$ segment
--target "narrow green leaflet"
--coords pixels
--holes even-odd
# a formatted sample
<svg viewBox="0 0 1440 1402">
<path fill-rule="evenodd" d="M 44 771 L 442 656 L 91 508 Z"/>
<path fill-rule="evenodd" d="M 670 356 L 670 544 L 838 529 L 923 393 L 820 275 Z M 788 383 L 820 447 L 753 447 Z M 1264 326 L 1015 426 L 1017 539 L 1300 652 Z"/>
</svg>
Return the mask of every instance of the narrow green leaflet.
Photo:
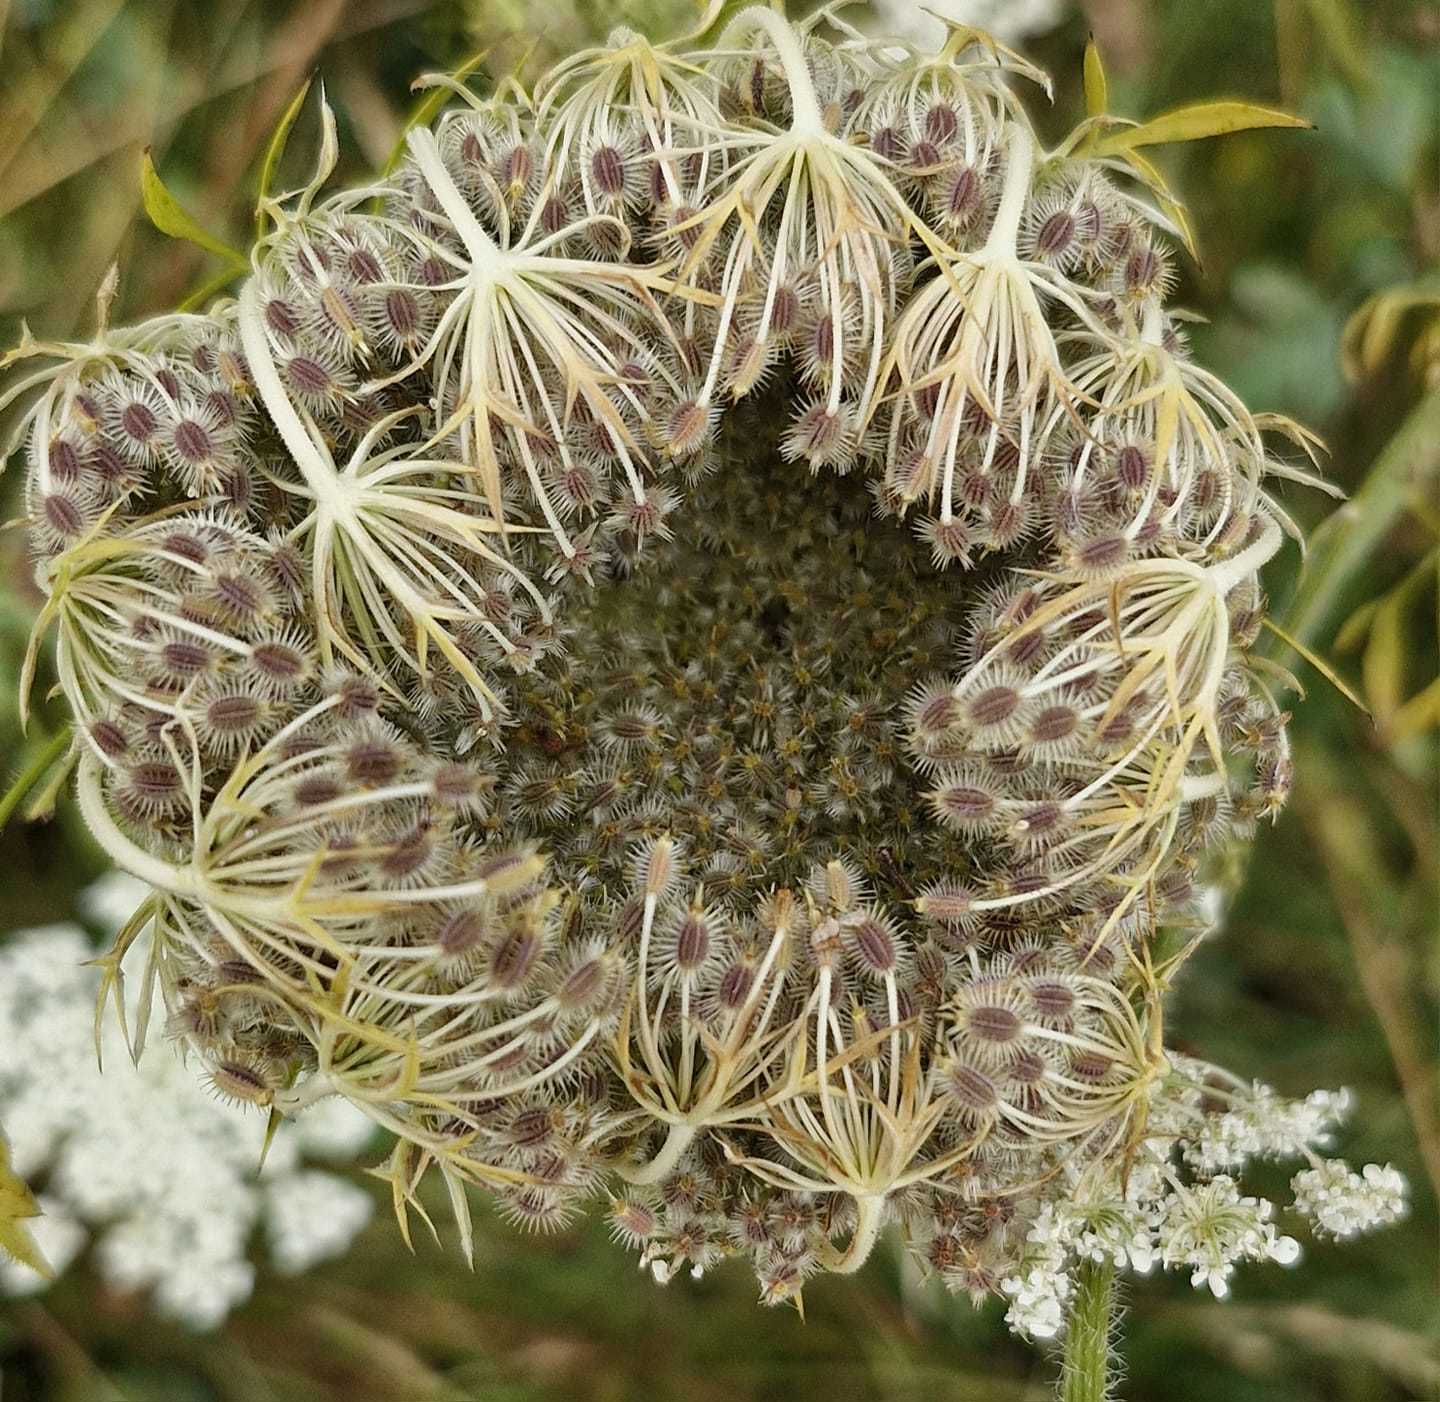
<svg viewBox="0 0 1440 1402">
<path fill-rule="evenodd" d="M 146 213 L 156 228 L 171 237 L 187 241 L 230 262 L 237 270 L 248 268 L 248 260 L 245 255 L 205 229 L 179 203 L 164 184 L 155 167 L 149 148 L 142 154 L 141 171 L 142 198 Z"/>
<path fill-rule="evenodd" d="M 1265 626 L 1321 674 L 1329 684 L 1363 713 L 1367 715 L 1372 714 L 1364 701 L 1330 664 L 1271 619 L 1267 618 L 1263 620 Z"/>
<path fill-rule="evenodd" d="M 270 138 L 263 157 L 258 180 L 256 217 L 257 237 L 265 232 L 264 205 L 270 193 L 276 170 L 283 155 L 291 131 L 300 113 L 313 81 L 313 76 L 306 79 L 285 109 Z"/>
<path fill-rule="evenodd" d="M 1108 111 L 1108 85 L 1098 47 L 1092 33 L 1087 42 L 1083 66 L 1083 82 L 1086 111 L 1089 118 L 1105 115 Z"/>
<path fill-rule="evenodd" d="M 1126 153 L 1138 147 L 1190 141 L 1260 128 L 1312 128 L 1313 124 L 1304 119 L 1279 110 L 1237 101 L 1218 101 L 1183 106 L 1139 124 L 1110 133 L 1096 143 L 1091 153 L 1099 157 Z"/>
</svg>

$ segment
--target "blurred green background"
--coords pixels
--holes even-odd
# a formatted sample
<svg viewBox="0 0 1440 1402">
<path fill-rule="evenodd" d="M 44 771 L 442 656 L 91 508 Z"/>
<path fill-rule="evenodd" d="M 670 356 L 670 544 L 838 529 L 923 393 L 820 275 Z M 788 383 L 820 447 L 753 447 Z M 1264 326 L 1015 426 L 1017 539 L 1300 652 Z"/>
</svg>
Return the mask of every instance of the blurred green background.
<svg viewBox="0 0 1440 1402">
<path fill-rule="evenodd" d="M 1177 994 L 1171 1033 L 1181 1046 L 1298 1095 L 1318 1085 L 1353 1087 L 1359 1106 L 1339 1148 L 1355 1162 L 1393 1160 L 1412 1179 L 1414 1208 L 1407 1224 L 1348 1247 L 1310 1246 L 1298 1268 L 1241 1271 L 1232 1301 L 1219 1305 L 1174 1277 L 1131 1287 L 1124 1394 L 1136 1402 L 1366 1402 L 1440 1396 L 1436 993 L 1440 991 L 1440 825 L 1437 821 L 1440 522 L 1440 8 L 1426 0 L 1087 0 L 1024 45 L 1057 75 L 1057 99 L 1041 130 L 1056 137 L 1078 116 L 1082 47 L 1093 30 L 1110 71 L 1112 110 L 1138 117 L 1196 98 L 1229 95 L 1288 105 L 1316 122 L 1314 133 L 1252 133 L 1161 153 L 1199 228 L 1203 267 L 1186 266 L 1179 300 L 1208 319 L 1195 330 L 1196 355 L 1226 376 L 1254 408 L 1298 416 L 1329 442 L 1327 473 L 1351 495 L 1345 508 L 1297 487 L 1284 501 L 1314 533 L 1303 575 L 1293 548 L 1271 578 L 1276 617 L 1365 696 L 1368 718 L 1303 662 L 1293 732 L 1299 775 L 1291 808 L 1221 875 L 1236 893 L 1223 930 L 1193 961 Z M 221 1332 L 196 1336 L 155 1320 L 80 1264 L 47 1296 L 0 1307 L 0 1394 L 5 1402 L 471 1398 L 521 1402 L 1046 1398 L 1055 1364 L 1009 1337 L 994 1307 L 981 1313 L 914 1282 L 894 1254 L 875 1259 L 859 1278 L 822 1280 L 806 1291 L 807 1318 L 759 1309 L 742 1269 L 658 1289 L 592 1226 L 536 1242 L 497 1225 L 482 1230 L 475 1271 L 423 1239 L 411 1257 L 382 1211 L 346 1260 L 293 1281 L 267 1277 Z M 0 343 L 13 344 L 22 318 L 51 338 L 88 333 L 95 289 L 112 260 L 122 268 L 117 317 L 136 317 L 170 306 L 216 270 L 199 251 L 156 234 L 140 214 L 138 164 L 147 145 L 171 190 L 211 229 L 244 243 L 255 167 L 273 124 L 307 74 L 318 73 L 339 115 L 348 177 L 382 165 L 411 104 L 410 79 L 489 48 L 488 73 L 538 68 L 621 20 L 667 33 L 692 10 L 672 0 L 0 0 Z M 0 834 L 0 931 L 65 916 L 98 860 L 63 802 L 55 819 Z M 14 680 L 37 601 L 17 531 L 0 538 L 0 746 L 11 774 L 44 744 L 54 712 L 19 733 Z M 304 162 L 304 118 L 291 160 Z"/>
</svg>

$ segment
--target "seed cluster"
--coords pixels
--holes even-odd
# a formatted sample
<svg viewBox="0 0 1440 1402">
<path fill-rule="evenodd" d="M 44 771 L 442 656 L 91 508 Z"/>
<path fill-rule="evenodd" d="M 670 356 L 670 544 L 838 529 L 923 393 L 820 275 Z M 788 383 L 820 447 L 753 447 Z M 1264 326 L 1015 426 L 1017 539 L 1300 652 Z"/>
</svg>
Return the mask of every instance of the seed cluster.
<svg viewBox="0 0 1440 1402">
<path fill-rule="evenodd" d="M 76 741 L 80 806 L 103 847 L 155 888 L 111 956 L 111 973 L 145 927 L 172 1023 L 227 1096 L 294 1114 L 324 1095 L 346 1095 L 397 1137 L 388 1173 L 402 1214 L 427 1167 L 439 1167 L 468 1239 L 464 1184 L 488 1186 L 516 1222 L 551 1227 L 594 1194 L 658 1276 L 747 1255 L 770 1302 L 793 1299 L 816 1272 L 855 1270 L 892 1219 L 928 1267 L 979 1298 L 1013 1274 L 1037 1215 L 1077 1177 L 1105 1182 L 1203 1132 L 1198 1106 L 1156 1147 L 1143 1127 L 1174 1084 L 1160 1038 L 1161 920 L 1184 922 L 1205 849 L 1279 809 L 1289 782 L 1284 717 L 1246 661 L 1264 609 L 1255 574 L 1278 547 L 1284 518 L 1265 492 L 1271 428 L 1191 360 L 1171 312 L 1167 218 L 1076 143 L 1042 154 L 1011 84 L 1045 77 L 983 35 L 957 28 L 939 54 L 908 52 L 755 7 L 714 38 L 658 46 L 627 30 L 561 64 L 529 96 L 511 82 L 410 131 L 399 168 L 375 186 L 327 194 L 336 148 L 330 113 L 314 179 L 263 206 L 269 223 L 237 298 L 67 346 L 25 343 L 53 363 L 21 381 L 28 520 Z"/>
</svg>

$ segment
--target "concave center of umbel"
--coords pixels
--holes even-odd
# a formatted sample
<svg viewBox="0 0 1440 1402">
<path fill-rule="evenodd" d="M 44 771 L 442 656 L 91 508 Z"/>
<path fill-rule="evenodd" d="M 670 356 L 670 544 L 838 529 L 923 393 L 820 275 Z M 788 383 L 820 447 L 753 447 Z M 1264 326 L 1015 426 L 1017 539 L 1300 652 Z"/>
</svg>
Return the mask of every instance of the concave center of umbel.
<svg viewBox="0 0 1440 1402">
<path fill-rule="evenodd" d="M 873 880 L 877 895 L 906 900 L 921 879 L 969 865 L 962 843 L 935 823 L 907 744 L 916 689 L 959 671 L 958 644 L 976 586 L 962 569 L 936 570 L 923 543 L 905 523 L 875 517 L 869 483 L 858 474 L 842 478 L 781 461 L 767 424 L 784 420 L 773 406 L 747 406 L 732 416 L 715 470 L 692 488 L 670 520 L 672 539 L 649 541 L 634 572 L 570 598 L 567 651 L 520 684 L 498 782 L 493 824 L 509 840 L 527 833 L 550 855 L 556 877 L 624 887 L 627 856 L 640 839 L 669 833 L 683 844 L 690 870 L 719 898 L 800 882 L 815 865 L 846 857 Z"/>
</svg>

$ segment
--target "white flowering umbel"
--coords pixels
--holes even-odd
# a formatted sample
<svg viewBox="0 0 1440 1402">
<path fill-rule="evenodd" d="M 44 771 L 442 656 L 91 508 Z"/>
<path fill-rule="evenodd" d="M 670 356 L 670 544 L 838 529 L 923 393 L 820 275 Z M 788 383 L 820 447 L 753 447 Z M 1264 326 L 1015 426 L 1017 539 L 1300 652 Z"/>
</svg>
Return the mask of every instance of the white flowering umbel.
<svg viewBox="0 0 1440 1402">
<path fill-rule="evenodd" d="M 1192 1284 L 1224 1299 L 1236 1265 L 1266 1260 L 1290 1266 L 1300 1258 L 1300 1244 L 1277 1225 L 1277 1205 L 1265 1198 L 1243 1195 L 1235 1177 L 1253 1160 L 1307 1159 L 1311 1165 L 1293 1177 L 1290 1212 L 1311 1221 L 1315 1233 L 1343 1238 L 1400 1220 L 1406 1213 L 1406 1184 L 1394 1167 L 1370 1164 L 1357 1174 L 1342 1160 L 1321 1158 L 1350 1107 L 1349 1092 L 1317 1090 L 1301 1100 L 1287 1100 L 1262 1083 L 1242 1084 L 1213 1066 L 1175 1057 L 1169 1085 L 1126 1177 L 1109 1180 L 1069 1175 L 1069 1193 L 1040 1207 L 1028 1224 L 1018 1267 L 1001 1285 L 1010 1302 L 1007 1318 L 1018 1331 L 1039 1338 L 1052 1337 L 1063 1324 L 1076 1268 L 1087 1260 L 1146 1274 L 1156 1265 L 1189 1271 Z"/>
<path fill-rule="evenodd" d="M 360 1187 L 305 1161 L 350 1162 L 373 1134 L 367 1119 L 341 1100 L 317 1106 L 275 1135 L 258 1176 L 265 1136 L 265 1123 L 220 1100 L 172 1048 L 158 1041 L 132 1066 L 119 1022 L 107 1021 L 100 1034 L 104 1071 L 95 1063 L 94 1006 L 99 974 L 85 965 L 94 952 L 88 937 L 76 926 L 53 926 L 10 934 L 0 946 L 0 1109 L 20 1173 L 46 1181 L 35 1231 L 46 1258 L 61 1271 L 91 1242 L 97 1269 L 116 1288 L 146 1292 L 155 1310 L 197 1328 L 212 1328 L 251 1293 L 256 1273 L 248 1252 L 257 1227 L 263 1227 L 274 1268 L 292 1274 L 344 1252 L 371 1215 L 372 1199 Z M 123 919 L 140 894 L 133 879 L 109 878 L 86 894 L 98 918 Z M 39 1276 L 14 1263 L 0 1265 L 0 1293 L 26 1293 L 44 1286 Z M 133 1021 L 152 992 L 136 989 L 127 1010 Z"/>
<path fill-rule="evenodd" d="M 1313 1153 L 1333 1101 L 1293 1107 L 1166 1053 L 1162 995 L 1182 959 L 1158 938 L 1162 922 L 1189 920 L 1205 854 L 1280 809 L 1291 781 L 1284 713 L 1250 652 L 1265 610 L 1258 578 L 1287 527 L 1269 479 L 1308 476 L 1273 455 L 1295 426 L 1254 414 L 1189 356 L 1169 294 L 1173 204 L 1154 204 L 1104 145 L 1099 117 L 1047 152 L 1016 91 L 1049 79 L 991 37 L 955 23 L 935 51 L 755 5 L 714 33 L 658 44 L 627 29 L 561 63 L 528 94 L 512 79 L 483 99 L 443 77 L 455 103 L 407 138 L 394 175 L 357 190 L 326 192 L 337 149 L 329 112 L 314 178 L 261 205 L 267 224 L 236 300 L 80 345 L 22 345 L 55 364 L 22 380 L 29 521 L 62 690 L 73 715 L 80 811 L 111 856 L 152 888 L 105 964 L 107 990 L 141 932 L 176 1035 L 229 1095 L 287 1116 L 339 1096 L 395 1136 L 387 1175 L 401 1216 L 434 1166 L 468 1234 L 467 1185 L 489 1189 L 517 1224 L 553 1228 L 594 1197 L 658 1278 L 744 1256 L 767 1302 L 796 1301 L 812 1275 L 857 1270 L 888 1225 L 955 1290 L 1009 1296 L 1017 1328 L 1054 1333 L 1077 1259 L 1177 1265 L 1220 1290 L 1237 1260 L 1286 1259 L 1292 1248 L 1233 1177 L 1252 1154 Z M 1383 1171 L 1354 1179 L 1317 1159 L 1296 1193 L 1336 1235 L 1395 1214 L 1397 1188 Z"/>
</svg>

